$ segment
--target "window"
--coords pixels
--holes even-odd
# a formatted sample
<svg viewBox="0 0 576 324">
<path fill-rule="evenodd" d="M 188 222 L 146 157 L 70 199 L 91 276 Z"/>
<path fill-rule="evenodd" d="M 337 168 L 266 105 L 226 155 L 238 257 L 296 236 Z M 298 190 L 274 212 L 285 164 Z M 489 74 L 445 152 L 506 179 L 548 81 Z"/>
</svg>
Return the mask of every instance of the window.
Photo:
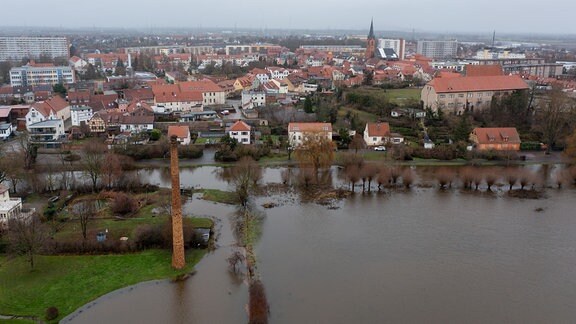
<svg viewBox="0 0 576 324">
<path fill-rule="evenodd" d="M 241 135 L 248 135 L 248 132 L 242 132 Z"/>
<path fill-rule="evenodd" d="M 442 98 L 442 99 L 446 97 L 444 94 L 442 94 L 438 96 L 440 97 L 438 98 Z"/>
<path fill-rule="evenodd" d="M 464 94 L 463 93 L 459 93 L 461 94 L 458 94 L 459 99 L 460 98 L 464 98 Z"/>
</svg>

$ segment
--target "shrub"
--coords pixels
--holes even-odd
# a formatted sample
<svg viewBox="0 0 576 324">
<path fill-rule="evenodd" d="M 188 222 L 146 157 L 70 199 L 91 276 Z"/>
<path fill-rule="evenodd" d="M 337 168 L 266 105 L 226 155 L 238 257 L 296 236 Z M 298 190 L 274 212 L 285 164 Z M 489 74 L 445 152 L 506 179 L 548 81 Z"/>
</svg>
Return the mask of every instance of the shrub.
<svg viewBox="0 0 576 324">
<path fill-rule="evenodd" d="M 136 228 L 134 232 L 134 243 L 137 249 L 141 249 L 158 248 L 162 248 L 166 247 L 166 244 L 161 225 L 141 225 Z"/>
<path fill-rule="evenodd" d="M 203 150 L 201 146 L 191 145 L 182 145 L 178 147 L 178 154 L 179 158 L 188 159 L 200 158 L 203 154 Z"/>
<path fill-rule="evenodd" d="M 120 192 L 115 194 L 112 200 L 111 207 L 112 212 L 116 214 L 125 215 L 133 212 L 138 209 L 137 203 L 134 198 L 124 193 Z"/>
<path fill-rule="evenodd" d="M 161 131 L 157 129 L 153 129 L 150 133 L 150 140 L 155 141 L 159 140 L 161 136 Z"/>
<path fill-rule="evenodd" d="M 45 312 L 45 319 L 49 321 L 55 320 L 59 315 L 59 311 L 56 307 L 52 306 L 50 307 L 48 307 Z"/>
</svg>

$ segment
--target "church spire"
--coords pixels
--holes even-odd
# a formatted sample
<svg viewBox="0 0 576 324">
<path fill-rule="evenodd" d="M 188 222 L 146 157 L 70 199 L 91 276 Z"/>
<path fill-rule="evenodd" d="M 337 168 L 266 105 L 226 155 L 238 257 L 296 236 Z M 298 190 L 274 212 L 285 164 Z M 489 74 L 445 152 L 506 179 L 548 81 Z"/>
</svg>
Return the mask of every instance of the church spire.
<svg viewBox="0 0 576 324">
<path fill-rule="evenodd" d="M 371 21 L 370 30 L 368 35 L 368 39 L 375 39 L 375 37 L 373 27 L 373 17 Z"/>
</svg>

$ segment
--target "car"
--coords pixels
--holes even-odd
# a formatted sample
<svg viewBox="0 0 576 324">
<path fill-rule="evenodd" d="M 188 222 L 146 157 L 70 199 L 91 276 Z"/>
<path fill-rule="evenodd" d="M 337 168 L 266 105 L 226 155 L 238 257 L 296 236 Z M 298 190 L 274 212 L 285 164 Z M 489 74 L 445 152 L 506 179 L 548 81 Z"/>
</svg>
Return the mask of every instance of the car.
<svg viewBox="0 0 576 324">
<path fill-rule="evenodd" d="M 386 147 L 384 146 L 377 146 L 372 149 L 375 151 L 386 151 Z"/>
</svg>

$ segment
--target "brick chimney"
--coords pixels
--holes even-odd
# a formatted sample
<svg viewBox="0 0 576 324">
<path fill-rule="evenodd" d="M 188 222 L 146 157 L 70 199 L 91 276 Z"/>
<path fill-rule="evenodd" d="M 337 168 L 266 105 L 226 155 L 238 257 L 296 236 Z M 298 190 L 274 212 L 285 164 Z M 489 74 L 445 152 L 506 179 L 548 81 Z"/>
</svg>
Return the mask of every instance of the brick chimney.
<svg viewBox="0 0 576 324">
<path fill-rule="evenodd" d="M 182 269 L 185 265 L 184 241 L 183 234 L 183 226 L 181 200 L 180 185 L 179 173 L 178 146 L 177 136 L 172 136 L 170 139 L 170 149 L 171 163 L 170 163 L 172 191 L 172 200 L 171 202 L 172 206 L 171 210 L 172 224 L 173 244 L 172 267 L 176 269 Z"/>
</svg>

